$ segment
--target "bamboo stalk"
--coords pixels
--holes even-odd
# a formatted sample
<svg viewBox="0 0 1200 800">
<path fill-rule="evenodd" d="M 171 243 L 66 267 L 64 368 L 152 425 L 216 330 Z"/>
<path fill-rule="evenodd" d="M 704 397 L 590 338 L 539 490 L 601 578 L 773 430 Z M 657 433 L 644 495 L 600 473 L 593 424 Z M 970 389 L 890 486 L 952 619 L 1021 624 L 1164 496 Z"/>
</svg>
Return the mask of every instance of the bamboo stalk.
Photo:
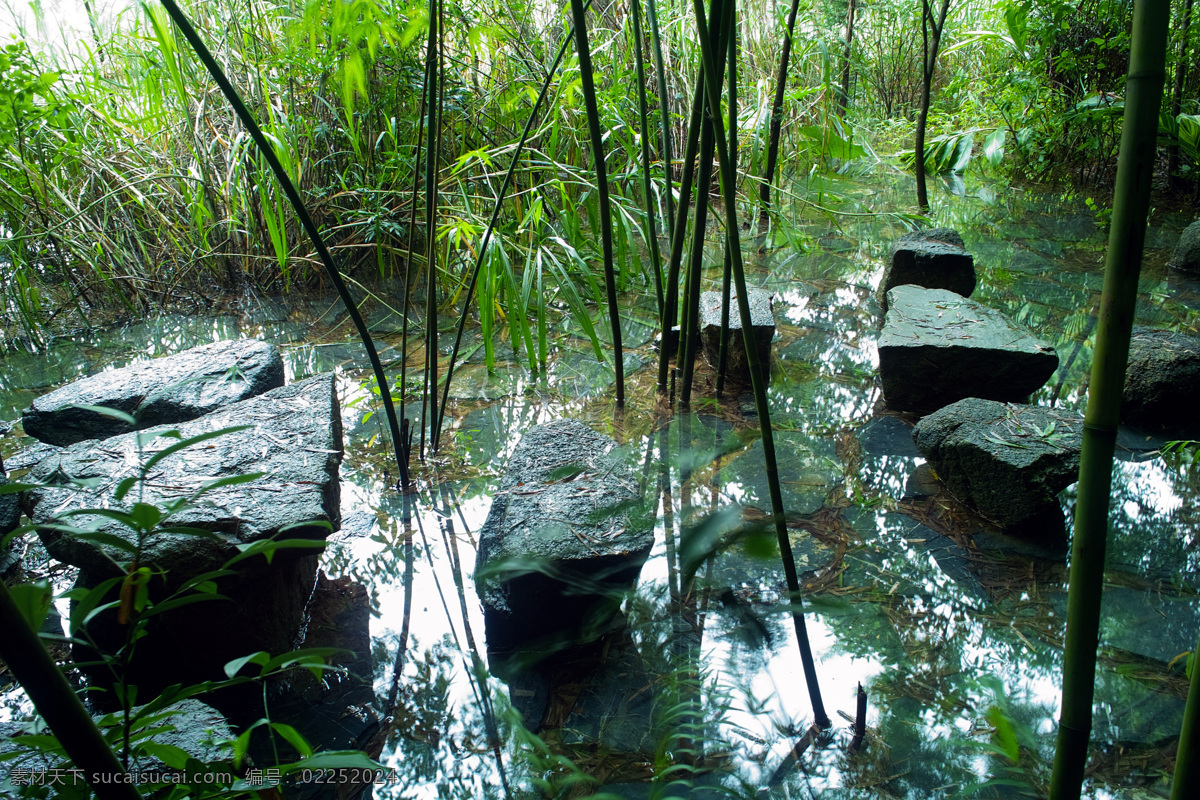
<svg viewBox="0 0 1200 800">
<path fill-rule="evenodd" d="M 1182 727 L 1177 749 L 1171 796 L 1171 800 L 1191 800 L 1200 794 L 1200 640 L 1192 654 L 1192 671 Z"/>
<path fill-rule="evenodd" d="M 645 235 L 649 247 L 656 293 L 658 316 L 662 315 L 664 303 L 660 257 L 655 220 L 655 204 L 651 180 L 648 117 L 644 67 L 642 53 L 643 41 L 640 13 L 640 0 L 631 0 L 632 20 L 635 44 L 635 65 L 638 88 L 643 187 L 645 197 L 646 213 Z"/>
<path fill-rule="evenodd" d="M 1172 120 L 1177 121 L 1182 109 L 1182 98 L 1189 65 L 1188 54 L 1190 41 L 1189 32 L 1194 0 L 1185 0 L 1180 27 L 1180 45 L 1176 63 L 1171 100 L 1170 113 Z M 1179 148 L 1177 140 L 1170 143 L 1167 149 L 1168 162 L 1167 167 L 1168 182 L 1174 189 L 1182 188 L 1184 182 L 1178 174 L 1179 168 Z"/>
<path fill-rule="evenodd" d="M 761 179 L 760 192 L 760 200 L 765 210 L 770 204 L 770 192 L 777 161 L 788 66 L 790 60 L 791 46 L 799 0 L 792 0 L 787 22 L 787 33 L 784 39 L 783 46 L 772 105 L 767 159 Z"/>
<path fill-rule="evenodd" d="M 315 248 L 328 277 L 342 300 L 363 344 L 379 386 L 393 442 L 394 454 L 403 484 L 407 487 L 409 473 L 399 425 L 385 373 L 367 328 L 344 282 L 322 237 L 282 164 L 244 103 L 196 32 L 187 17 L 173 0 L 161 0 L 172 19 L 233 108 L 237 116 L 271 168 Z"/>
<path fill-rule="evenodd" d="M 723 277 L 722 275 L 722 303 L 721 324 L 715 393 L 718 398 L 722 396 L 727 369 L 729 338 L 729 325 L 732 271 L 732 251 L 728 232 L 725 238 Z M 738 36 L 738 20 L 735 16 L 728 39 L 728 88 L 729 150 L 735 175 L 737 171 L 738 151 L 737 117 L 738 113 L 737 72 Z"/>
<path fill-rule="evenodd" d="M 1080 796 L 1090 733 L 1113 457 L 1149 207 L 1159 109 L 1165 77 L 1165 58 L 1169 0 L 1136 0 L 1131 55 L 1126 91 L 1126 104 L 1105 273 L 1084 426 L 1070 570 L 1066 636 L 1063 672 L 1063 702 L 1050 790 L 1050 800 L 1074 800 Z"/>
<path fill-rule="evenodd" d="M 29 697 L 76 767 L 82 770 L 100 800 L 137 800 L 140 796 L 131 783 L 119 781 L 118 776 L 126 776 L 126 772 L 74 691 L 16 605 L 5 583 L 0 582 L 0 657 Z"/>
<path fill-rule="evenodd" d="M 676 355 L 677 348 L 674 338 L 674 327 L 678 317 L 679 274 L 682 259 L 683 245 L 688 214 L 688 203 L 680 202 L 677 207 L 669 256 L 664 309 L 660 324 L 661 332 L 660 358 L 657 389 L 660 395 L 667 392 L 668 365 L 671 357 Z M 690 194 L 693 183 L 704 102 L 702 76 L 697 79 L 693 100 L 684 155 L 684 165 L 680 187 L 680 197 L 685 198 Z"/>
<path fill-rule="evenodd" d="M 674 236 L 675 213 L 673 187 L 672 148 L 672 134 L 670 124 L 670 102 L 667 87 L 656 8 L 656 0 L 647 0 L 647 8 L 659 95 L 659 106 L 661 121 L 661 158 L 664 169 L 664 187 L 666 198 L 666 215 L 668 240 L 672 240 Z"/>
<path fill-rule="evenodd" d="M 823 705 L 802 609 L 802 602 L 794 560 L 787 531 L 767 398 L 764 372 L 761 368 L 754 336 L 740 243 L 740 231 L 738 226 L 734 174 L 724 136 L 724 124 L 719 115 L 712 120 L 717 128 L 716 141 L 727 227 L 731 240 L 732 269 L 737 295 L 743 338 L 759 420 L 761 425 L 766 477 L 770 493 L 773 519 L 792 606 L 792 615 L 807 685 L 814 714 L 814 724 L 823 729 L 832 725 Z M 713 106 L 719 106 L 720 82 L 700 0 L 693 0 L 696 16 L 697 31 L 704 67 L 703 73 L 708 97 Z"/>
<path fill-rule="evenodd" d="M 425 456 L 425 436 L 427 429 L 430 434 L 429 448 L 433 451 L 437 450 L 435 431 L 438 416 L 437 389 L 438 339 L 436 226 L 437 206 L 437 144 L 440 139 L 439 97 L 440 63 L 439 34 L 439 0 L 428 0 L 428 34 L 426 48 L 426 69 L 425 102 L 428 113 L 428 133 L 429 145 L 426 150 L 425 183 L 426 257 L 426 320 L 425 375 L 423 397 L 423 415 L 420 438 L 420 458 Z M 424 418 L 426 401 L 428 405 L 428 419 Z"/>
<path fill-rule="evenodd" d="M 612 247 L 612 228 L 607 173 L 593 74 L 593 68 L 587 34 L 585 10 L 583 0 L 570 0 L 575 28 L 576 49 L 580 64 L 582 93 L 584 98 L 595 168 L 598 194 L 604 272 L 614 353 L 614 359 L 617 408 L 623 408 L 625 399 L 623 360 L 619 310 L 617 303 Z"/>
</svg>

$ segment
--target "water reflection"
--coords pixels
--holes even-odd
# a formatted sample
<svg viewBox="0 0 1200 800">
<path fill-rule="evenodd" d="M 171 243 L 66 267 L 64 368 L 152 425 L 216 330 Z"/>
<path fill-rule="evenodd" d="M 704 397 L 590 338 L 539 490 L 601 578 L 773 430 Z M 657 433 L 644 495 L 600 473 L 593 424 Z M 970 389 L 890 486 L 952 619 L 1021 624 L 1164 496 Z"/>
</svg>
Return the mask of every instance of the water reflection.
<svg viewBox="0 0 1200 800">
<path fill-rule="evenodd" d="M 836 176 L 813 179 L 761 236 L 762 251 L 747 264 L 752 282 L 774 294 L 777 331 L 769 393 L 788 502 L 789 534 L 801 574 L 821 688 L 836 725 L 830 738 L 788 762 L 811 717 L 779 557 L 748 533 L 769 506 L 760 466 L 761 437 L 745 403 L 698 399 L 689 415 L 669 415 L 648 400 L 653 377 L 652 304 L 641 296 L 623 320 L 633 401 L 619 422 L 611 414 L 612 366 L 598 362 L 586 338 L 565 319 L 556 334 L 548 375 L 531 375 L 522 354 L 501 342 L 489 373 L 475 338 L 451 390 L 454 413 L 442 458 L 421 473 L 421 491 L 407 515 L 395 488 L 375 400 L 366 388 L 362 348 L 349 342 L 343 316 L 318 302 L 305 311 L 269 305 L 246 317 L 163 317 L 112 333 L 54 339 L 45 353 L 10 347 L 0 371 L 0 416 L 11 420 L 34 395 L 79 375 L 222 338 L 261 336 L 284 345 L 289 380 L 332 369 L 343 373 L 347 450 L 343 471 L 343 528 L 323 559 L 329 577 L 348 577 L 368 590 L 377 696 L 388 698 L 400 663 L 393 720 L 380 754 L 399 779 L 375 791 L 379 797 L 500 797 L 502 781 L 524 788 L 567 785 L 576 769 L 623 797 L 651 797 L 679 778 L 736 796 L 753 796 L 762 788 L 786 796 L 927 798 L 997 779 L 1044 789 L 1057 715 L 1066 576 L 1062 562 L 1034 546 L 1018 552 L 942 493 L 912 489 L 921 460 L 911 446 L 909 419 L 878 415 L 875 286 L 891 241 L 910 221 L 871 211 L 909 205 L 907 178 L 886 187 Z M 580 416 L 618 437 L 636 478 L 657 505 L 654 550 L 624 608 L 625 628 L 562 666 L 546 687 L 489 674 L 482 616 L 472 583 L 476 538 L 512 450 L 525 430 L 561 416 Z M 1169 461 L 1118 463 L 1114 478 L 1104 641 L 1096 698 L 1095 796 L 1121 796 L 1125 782 L 1154 782 L 1131 767 L 1177 735 L 1183 685 L 1174 657 L 1192 645 L 1200 618 L 1200 526 L 1197 479 Z M 977 299 L 1019 320 L 1055 346 L 1063 364 L 1035 401 L 1083 408 L 1105 241 L 1092 216 L 1073 201 L 1008 189 L 997 193 L 968 177 L 934 210 L 935 223 L 959 228 L 980 272 Z M 1184 328 L 1195 325 L 1200 293 L 1159 268 L 1179 223 L 1168 220 L 1152 241 L 1138 308 L 1139 322 Z M 718 543 L 687 580 L 682 544 L 711 514 L 736 506 Z M 859 682 L 871 693 L 866 750 L 852 759 L 844 751 Z M 401 348 L 395 316 L 383 309 L 371 313 L 383 355 L 395 368 Z M 998 720 L 1011 725 L 1021 745 L 1016 763 L 992 747 Z M 812 204 L 867 216 L 829 217 Z"/>
</svg>

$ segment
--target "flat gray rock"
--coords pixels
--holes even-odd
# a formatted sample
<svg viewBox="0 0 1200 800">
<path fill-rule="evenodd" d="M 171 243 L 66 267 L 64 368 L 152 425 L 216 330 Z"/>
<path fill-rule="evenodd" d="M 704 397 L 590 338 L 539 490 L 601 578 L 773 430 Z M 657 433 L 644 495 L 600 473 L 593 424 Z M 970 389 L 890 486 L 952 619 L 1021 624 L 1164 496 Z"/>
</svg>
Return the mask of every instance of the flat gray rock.
<svg viewBox="0 0 1200 800">
<path fill-rule="evenodd" d="M 748 295 L 754 339 L 760 364 L 768 375 L 771 352 L 771 343 L 776 331 L 775 321 L 772 313 L 770 293 L 755 289 L 748 289 Z M 721 291 L 703 292 L 700 299 L 700 316 L 701 338 L 705 355 L 710 364 L 716 369 L 719 358 L 721 324 L 723 304 Z M 750 376 L 737 297 L 734 293 L 730 301 L 727 375 L 744 383 L 750 383 Z"/>
<path fill-rule="evenodd" d="M 1027 530 L 1058 512 L 1059 535 L 1062 531 L 1057 494 L 1077 480 L 1081 448 L 1082 418 L 1075 413 L 1041 407 L 1009 404 L 968 397 L 923 418 L 913 430 L 914 441 L 936 474 L 955 497 L 1006 529 L 1017 531 Z"/>
<path fill-rule="evenodd" d="M 1200 417 L 1196 413 L 1195 403 L 1200 391 L 1200 338 L 1163 330 L 1142 330 L 1135 330 L 1131 339 L 1120 419 L 1126 424 L 1140 430 L 1167 434 L 1170 438 L 1189 439 L 1200 438 Z"/>
<path fill-rule="evenodd" d="M 217 489 L 204 494 L 201 503 L 173 517 L 171 522 L 218 533 L 215 539 L 172 533 L 152 534 L 143 545 L 141 563 L 169 570 L 173 576 L 192 575 L 218 567 L 237 552 L 236 545 L 271 537 L 290 525 L 289 537 L 324 538 L 329 530 L 306 522 L 324 522 L 339 527 L 339 467 L 342 456 L 341 415 L 332 375 L 326 373 L 223 408 L 198 420 L 113 437 L 102 442 L 82 442 L 47 455 L 23 480 L 29 483 L 65 483 L 65 478 L 100 479 L 100 485 L 90 491 L 51 487 L 27 492 L 26 512 L 34 523 L 46 523 L 57 514 L 73 509 L 111 506 L 116 483 L 136 473 L 139 462 L 137 438 L 177 430 L 183 438 L 244 424 L 253 427 L 214 438 L 167 457 L 154 466 L 145 484 L 142 503 L 165 503 L 190 493 L 214 479 L 255 472 L 265 473 L 251 482 Z M 96 576 L 118 575 L 117 561 L 128 560 L 128 553 L 65 533 L 47 530 L 40 533 L 50 555 Z M 79 515 L 71 520 L 77 527 L 95 523 L 101 529 L 133 542 L 132 533 L 111 520 Z M 160 436 L 143 445 L 143 460 L 177 441 Z M 126 499 L 130 503 L 138 496 L 135 488 Z"/>
<path fill-rule="evenodd" d="M 904 285 L 888 291 L 889 308 L 878 343 L 879 367 L 885 401 L 891 410 L 929 412 L 970 396 L 1001 401 L 1020 402 L 1046 383 L 1060 362 L 1054 349 L 1000 312 L 946 290 Z"/>
<path fill-rule="evenodd" d="M 35 399 L 21 417 L 25 433 L 49 444 L 64 446 L 91 439 L 101 439 L 140 429 L 190 420 L 283 385 L 284 373 L 281 355 L 274 345 L 256 340 L 237 340 L 203 345 L 174 355 L 88 376 Z M 80 404 L 112 408 L 138 417 L 135 425 L 76 406 Z"/>
<path fill-rule="evenodd" d="M 1170 266 L 1183 272 L 1194 274 L 1200 274 L 1200 219 L 1191 223 L 1182 234 L 1171 259 Z"/>
<path fill-rule="evenodd" d="M 973 256 L 965 249 L 963 240 L 956 230 L 945 228 L 936 228 L 902 235 L 894 243 L 876 296 L 884 312 L 889 308 L 888 293 L 893 287 L 910 284 L 933 289 L 944 289 L 968 298 L 977 284 Z"/>
<path fill-rule="evenodd" d="M 540 640 L 595 639 L 616 614 L 624 591 L 634 582 L 654 542 L 653 520 L 645 511 L 635 476 L 613 450 L 617 443 L 576 420 L 558 420 L 529 429 L 515 449 L 480 535 L 475 581 L 484 609 L 489 651 L 501 652 L 521 648 Z"/>
</svg>

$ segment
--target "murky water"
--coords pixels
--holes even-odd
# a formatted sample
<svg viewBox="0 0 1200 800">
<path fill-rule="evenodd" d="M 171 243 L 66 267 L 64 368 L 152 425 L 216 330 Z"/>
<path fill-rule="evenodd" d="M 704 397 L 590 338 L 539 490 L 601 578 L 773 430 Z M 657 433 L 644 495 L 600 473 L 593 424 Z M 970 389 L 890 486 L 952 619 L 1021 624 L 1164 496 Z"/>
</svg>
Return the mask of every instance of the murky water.
<svg viewBox="0 0 1200 800">
<path fill-rule="evenodd" d="M 283 346 L 290 380 L 334 368 L 344 376 L 343 527 L 323 558 L 330 577 L 349 575 L 369 589 L 377 690 L 387 696 L 402 629 L 408 632 L 396 717 L 380 758 L 396 772 L 379 797 L 503 797 L 502 780 L 519 796 L 582 796 L 595 789 L 627 798 L 682 796 L 875 797 L 1026 796 L 1046 788 L 1058 710 L 1066 597 L 1065 555 L 1056 543 L 1011 541 L 928 487 L 904 420 L 877 414 L 877 308 L 872 297 L 891 240 L 909 228 L 903 216 L 875 213 L 911 204 L 904 178 L 866 182 L 834 177 L 799 186 L 787 222 L 751 234 L 745 245 L 750 283 L 774 294 L 777 326 L 770 397 L 795 557 L 802 581 L 820 688 L 835 728 L 797 756 L 790 755 L 813 719 L 778 558 L 735 543 L 700 568 L 691 592 L 681 592 L 677 555 L 681 526 L 736 503 L 750 521 L 769 508 L 753 405 L 744 399 L 713 400 L 711 370 L 700 368 L 691 413 L 672 417 L 654 404 L 653 306 L 630 297 L 627 323 L 629 406 L 614 417 L 611 369 L 597 363 L 586 340 L 563 328 L 548 376 L 531 376 L 507 344 L 497 347 L 498 371 L 489 375 L 478 352 L 452 385 L 456 414 L 444 454 L 425 472 L 410 523 L 405 525 L 378 413 L 363 383 L 365 359 L 336 305 L 264 306 L 241 317 L 163 317 L 122 329 L 55 340 L 46 354 L 10 347 L 0 371 L 0 418 L 13 419 L 31 398 L 79 375 L 223 338 L 258 336 Z M 544 684 L 506 683 L 473 666 L 487 662 L 483 617 L 472 583 L 476 539 L 508 456 L 524 429 L 560 417 L 579 417 L 617 438 L 658 511 L 657 544 L 625 609 L 625 628 L 567 658 Z M 1187 690 L 1180 655 L 1193 647 L 1200 627 L 1199 479 L 1174 462 L 1124 454 L 1115 475 L 1093 750 L 1095 797 L 1137 797 L 1164 784 Z M 1079 199 L 960 183 L 945 194 L 933 222 L 959 229 L 977 262 L 977 300 L 1004 311 L 1056 346 L 1062 366 L 1034 401 L 1083 410 L 1106 236 Z M 1178 282 L 1163 266 L 1185 220 L 1167 217 L 1151 227 L 1139 295 L 1138 323 L 1195 333 L 1200 322 L 1200 286 Z M 846 754 L 859 683 L 870 695 L 866 742 L 858 756 Z M 385 360 L 399 359 L 399 320 L 384 309 L 371 312 Z M 405 626 L 405 574 L 411 569 L 410 618 Z M 10 436 L 2 442 L 6 457 L 21 445 Z M 1073 489 L 1061 498 L 1069 519 Z M 536 707 L 542 718 L 514 720 Z"/>
</svg>

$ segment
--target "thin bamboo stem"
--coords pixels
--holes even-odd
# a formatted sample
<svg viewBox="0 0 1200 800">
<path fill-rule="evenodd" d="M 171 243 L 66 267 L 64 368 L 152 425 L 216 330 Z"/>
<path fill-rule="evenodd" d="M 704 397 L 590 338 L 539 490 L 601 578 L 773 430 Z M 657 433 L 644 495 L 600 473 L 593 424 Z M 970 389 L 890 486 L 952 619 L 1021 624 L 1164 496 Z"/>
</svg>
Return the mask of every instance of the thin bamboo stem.
<svg viewBox="0 0 1200 800">
<path fill-rule="evenodd" d="M 315 248 L 328 277 L 342 300 L 363 344 L 379 386 L 392 439 L 395 458 L 404 485 L 408 485 L 408 465 L 400 430 L 386 375 L 366 325 L 333 260 L 332 256 L 293 183 L 253 117 L 197 33 L 187 17 L 173 0 L 161 0 L 168 13 L 233 108 L 237 116 L 271 168 Z"/>
<path fill-rule="evenodd" d="M 822 701 L 802 608 L 802 601 L 795 564 L 787 531 L 765 383 L 765 372 L 761 367 L 754 335 L 740 243 L 733 166 L 726 144 L 722 118 L 718 115 L 712 120 L 718 129 L 716 139 L 727 230 L 730 235 L 733 277 L 736 288 L 743 338 L 757 411 L 761 426 L 766 476 L 771 500 L 773 519 L 792 606 L 792 615 L 807 685 L 814 714 L 814 724 L 823 729 L 832 725 Z M 719 106 L 721 82 L 704 18 L 701 0 L 693 0 L 696 13 L 697 32 L 704 66 L 703 72 L 708 97 L 713 106 Z"/>
<path fill-rule="evenodd" d="M 650 256 L 656 293 L 658 316 L 662 315 L 664 303 L 661 266 L 655 219 L 655 204 L 651 180 L 648 117 L 644 67 L 642 54 L 643 44 L 640 9 L 640 0 L 631 0 L 632 18 L 631 22 L 634 34 L 635 65 L 638 89 L 643 187 L 646 211 L 645 235 L 650 252 Z"/>
<path fill-rule="evenodd" d="M 603 142 L 593 75 L 593 68 L 587 34 L 585 10 L 583 0 L 570 0 L 575 28 L 576 49 L 580 64 L 581 84 L 587 115 L 598 192 L 604 274 L 614 355 L 614 361 L 617 408 L 623 408 L 625 399 L 623 359 L 619 311 L 616 294 L 616 283 L 613 264 L 611 211 Z"/>
</svg>

